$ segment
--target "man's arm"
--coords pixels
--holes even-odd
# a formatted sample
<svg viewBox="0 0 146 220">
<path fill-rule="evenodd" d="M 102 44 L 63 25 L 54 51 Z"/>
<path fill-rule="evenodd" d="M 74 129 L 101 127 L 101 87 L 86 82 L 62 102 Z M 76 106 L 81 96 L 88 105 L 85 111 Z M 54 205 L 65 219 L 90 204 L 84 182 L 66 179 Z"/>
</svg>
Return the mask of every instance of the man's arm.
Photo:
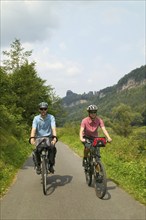
<svg viewBox="0 0 146 220">
<path fill-rule="evenodd" d="M 30 137 L 34 137 L 35 137 L 36 133 L 36 128 L 32 128 L 31 131 Z M 31 139 L 30 141 L 32 145 L 35 145 L 35 140 L 36 139 L 32 138 Z"/>
<path fill-rule="evenodd" d="M 112 140 L 107 131 L 105 127 L 101 127 L 102 130 L 107 139 L 108 142 L 111 142 Z"/>
<path fill-rule="evenodd" d="M 56 127 L 53 127 L 52 130 L 52 134 L 53 136 L 57 136 Z M 54 137 L 51 143 L 54 145 L 55 144 L 57 140 L 56 137 Z"/>
</svg>

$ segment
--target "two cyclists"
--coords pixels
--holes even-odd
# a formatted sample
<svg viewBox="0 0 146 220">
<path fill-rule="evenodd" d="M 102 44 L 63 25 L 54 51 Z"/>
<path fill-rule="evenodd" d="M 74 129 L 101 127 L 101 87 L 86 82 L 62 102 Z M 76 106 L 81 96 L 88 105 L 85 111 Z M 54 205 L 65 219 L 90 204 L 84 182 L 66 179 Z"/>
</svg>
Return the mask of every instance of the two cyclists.
<svg viewBox="0 0 146 220">
<path fill-rule="evenodd" d="M 85 137 L 91 138 L 98 137 L 98 128 L 102 128 L 101 129 L 103 133 L 106 137 L 108 142 L 111 142 L 112 140 L 108 133 L 108 132 L 105 127 L 103 120 L 99 117 L 98 118 L 97 113 L 98 107 L 95 105 L 90 105 L 87 107 L 88 117 L 84 118 L 81 123 L 80 128 L 80 134 L 79 132 L 81 142 L 84 144 L 84 149 L 83 166 L 86 166 L 87 158 L 89 151 L 88 143 L 86 143 Z"/>
<path fill-rule="evenodd" d="M 84 137 L 98 137 L 98 130 L 99 126 L 102 130 L 102 131 L 106 137 L 108 142 L 111 142 L 112 140 L 108 133 L 108 132 L 105 127 L 104 124 L 103 120 L 97 116 L 97 112 L 98 108 L 96 105 L 89 105 L 87 108 L 88 116 L 82 120 L 80 128 L 80 139 L 81 141 L 84 145 L 84 149 L 83 166 L 85 166 L 87 157 L 89 152 L 88 143 L 87 144 Z M 41 102 L 39 105 L 39 110 L 40 114 L 34 117 L 32 125 L 31 133 L 30 137 L 55 136 L 56 136 L 56 124 L 55 117 L 52 115 L 47 113 L 48 108 L 48 104 L 45 102 Z M 56 149 L 55 145 L 57 141 L 56 137 L 52 138 L 54 139 L 49 139 L 47 140 L 48 146 L 51 146 L 51 151 L 49 155 L 50 165 L 50 172 L 54 174 L 54 169 L 53 167 L 55 164 Z M 40 156 L 39 152 L 35 149 L 34 151 L 34 155 L 36 163 L 36 168 L 37 174 L 40 174 Z M 41 142 L 41 138 L 36 140 L 33 138 L 31 138 L 31 144 L 36 145 L 37 145 Z"/>
<path fill-rule="evenodd" d="M 30 137 L 31 144 L 37 146 L 42 140 L 42 138 L 38 138 L 38 137 L 42 137 L 42 136 L 46 137 L 46 144 L 49 146 L 49 156 L 50 166 L 49 171 L 54 174 L 54 170 L 53 166 L 55 165 L 55 158 L 57 150 L 56 149 L 55 145 L 57 141 L 56 136 L 56 124 L 55 117 L 47 112 L 48 110 L 48 103 L 44 102 L 41 102 L 39 105 L 39 112 L 40 114 L 34 117 L 32 124 L 32 127 Z M 41 161 L 40 156 L 40 152 L 39 152 L 36 147 L 33 152 L 34 161 L 36 168 L 37 175 L 41 173 L 40 165 Z M 36 140 L 32 137 L 37 137 L 37 138 Z M 49 137 L 47 139 L 46 135 L 47 136 Z"/>
</svg>

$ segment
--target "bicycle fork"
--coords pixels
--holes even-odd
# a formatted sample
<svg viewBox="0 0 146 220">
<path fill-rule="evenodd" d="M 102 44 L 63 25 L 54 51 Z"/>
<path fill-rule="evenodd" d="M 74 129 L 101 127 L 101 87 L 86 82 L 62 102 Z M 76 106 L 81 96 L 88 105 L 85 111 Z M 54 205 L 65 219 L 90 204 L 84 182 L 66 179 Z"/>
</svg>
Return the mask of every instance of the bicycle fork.
<svg viewBox="0 0 146 220">
<path fill-rule="evenodd" d="M 41 156 L 41 161 L 44 161 L 45 163 L 46 172 L 48 172 L 49 166 L 48 156 L 48 152 L 47 152 L 44 150 L 43 149 Z"/>
</svg>

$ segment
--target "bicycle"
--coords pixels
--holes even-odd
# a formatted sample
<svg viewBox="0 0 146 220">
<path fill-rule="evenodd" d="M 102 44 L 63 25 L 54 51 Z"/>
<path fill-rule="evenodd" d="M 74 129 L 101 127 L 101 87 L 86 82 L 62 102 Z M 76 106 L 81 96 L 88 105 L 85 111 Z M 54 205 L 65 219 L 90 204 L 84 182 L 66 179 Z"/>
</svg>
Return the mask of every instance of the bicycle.
<svg viewBox="0 0 146 220">
<path fill-rule="evenodd" d="M 106 172 L 103 164 L 101 160 L 100 151 L 100 147 L 105 147 L 107 141 L 105 137 L 85 137 L 87 148 L 89 149 L 89 153 L 87 158 L 87 162 L 84 169 L 85 173 L 86 183 L 89 185 L 87 186 L 91 186 L 92 181 L 92 177 L 94 177 L 94 186 L 96 194 L 97 197 L 101 199 L 105 196 L 107 189 L 107 185 Z"/>
<path fill-rule="evenodd" d="M 59 139 L 55 136 L 43 136 L 39 137 L 31 137 L 29 140 L 29 144 L 32 138 L 35 138 L 35 140 L 39 138 L 41 140 L 37 146 L 36 145 L 36 150 L 40 153 L 40 157 L 41 161 L 39 162 L 41 162 L 40 167 L 41 170 L 40 171 L 42 179 L 43 191 L 44 195 L 48 194 L 47 193 L 47 177 L 49 173 L 50 164 L 49 161 L 49 152 L 50 146 L 47 145 L 46 141 L 55 137 L 56 137 L 56 143 L 58 140 Z M 33 160 L 35 165 L 37 164 L 36 159 L 33 153 Z"/>
</svg>

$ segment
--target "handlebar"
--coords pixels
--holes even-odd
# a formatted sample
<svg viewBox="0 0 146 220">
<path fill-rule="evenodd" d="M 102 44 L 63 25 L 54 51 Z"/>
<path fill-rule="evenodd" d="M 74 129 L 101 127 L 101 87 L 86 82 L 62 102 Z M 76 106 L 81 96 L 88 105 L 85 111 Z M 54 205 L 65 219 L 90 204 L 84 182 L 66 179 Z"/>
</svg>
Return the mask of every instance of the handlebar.
<svg viewBox="0 0 146 220">
<path fill-rule="evenodd" d="M 40 144 L 47 138 L 53 138 L 51 139 L 56 138 L 56 142 L 57 144 L 58 140 L 57 136 L 51 135 L 53 136 L 44 136 L 34 137 L 30 137 L 29 140 L 30 145 L 31 143 L 31 139 L 33 138 L 37 139 L 42 138 L 44 139 L 38 144 Z"/>
<path fill-rule="evenodd" d="M 90 137 L 84 136 L 85 140 L 86 143 L 91 144 L 92 147 L 105 147 L 105 146 L 108 142 L 108 140 L 104 137 Z"/>
</svg>

